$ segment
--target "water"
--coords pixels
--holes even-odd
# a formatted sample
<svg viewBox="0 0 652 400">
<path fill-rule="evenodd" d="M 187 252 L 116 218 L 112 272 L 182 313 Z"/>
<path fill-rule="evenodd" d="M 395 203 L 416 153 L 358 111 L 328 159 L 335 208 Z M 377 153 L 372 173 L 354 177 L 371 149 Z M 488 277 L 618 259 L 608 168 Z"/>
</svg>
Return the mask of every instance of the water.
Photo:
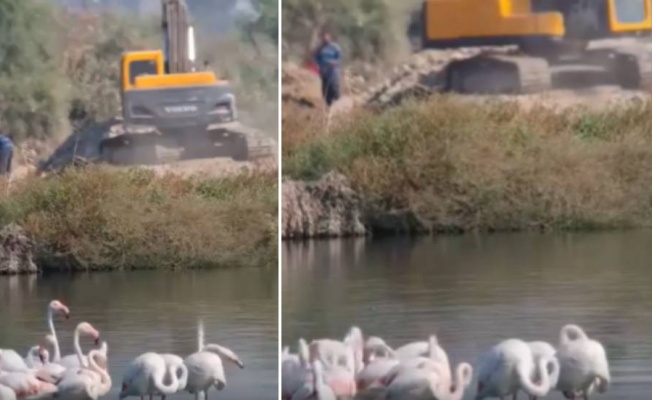
<svg viewBox="0 0 652 400">
<path fill-rule="evenodd" d="M 454 365 L 465 360 L 475 366 L 482 353 L 501 340 L 513 337 L 529 340 L 538 339 L 556 344 L 559 330 L 566 323 L 579 323 L 590 336 L 602 342 L 607 351 L 614 383 L 607 395 L 595 395 L 591 397 L 615 400 L 648 400 L 652 379 L 652 271 L 649 267 L 652 256 L 652 232 L 608 233 L 543 235 L 525 234 L 370 240 L 365 239 L 298 243 L 285 243 L 283 251 L 283 345 L 290 345 L 295 352 L 297 338 L 342 337 L 351 324 L 356 324 L 366 333 L 382 336 L 391 345 L 396 346 L 415 340 L 425 340 L 429 334 L 436 333 Z M 476 390 L 467 390 L 465 399 L 471 399 Z M 548 398 L 561 399 L 561 395 L 554 393 Z"/>
<path fill-rule="evenodd" d="M 184 357 L 197 350 L 196 323 L 198 318 L 204 319 L 206 343 L 215 342 L 230 348 L 236 352 L 245 365 L 243 370 L 225 363 L 227 387 L 218 394 L 212 390 L 209 398 L 230 399 L 254 399 L 271 400 L 277 398 L 278 351 L 277 306 L 277 273 L 258 269 L 235 269 L 223 271 L 202 271 L 186 273 L 137 272 L 34 278 L 0 278 L 0 347 L 13 348 L 23 353 L 47 332 L 46 307 L 50 299 L 59 299 L 69 306 L 71 313 L 70 321 L 59 319 L 55 324 L 62 348 L 62 355 L 72 354 L 72 332 L 79 321 L 87 321 L 97 328 L 109 345 L 109 362 L 113 385 L 112 391 L 106 398 L 117 398 L 125 365 L 139 355 L 147 351 L 172 352 Z M 194 399 L 194 395 L 185 394 L 168 397 L 172 399 Z M 91 342 L 82 340 L 82 350 L 93 346 Z"/>
</svg>

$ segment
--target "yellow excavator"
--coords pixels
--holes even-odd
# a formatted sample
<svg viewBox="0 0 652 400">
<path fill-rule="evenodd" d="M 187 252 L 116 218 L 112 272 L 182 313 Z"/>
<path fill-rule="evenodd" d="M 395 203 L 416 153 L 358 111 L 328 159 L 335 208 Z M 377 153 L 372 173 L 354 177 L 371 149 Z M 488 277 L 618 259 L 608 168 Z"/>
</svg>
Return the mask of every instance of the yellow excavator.
<svg viewBox="0 0 652 400">
<path fill-rule="evenodd" d="M 445 90 L 464 93 L 534 93 L 550 89 L 553 84 L 553 74 L 574 71 L 576 76 L 593 73 L 600 74 L 610 82 L 631 89 L 652 90 L 652 59 L 642 40 L 627 41 L 606 39 L 637 38 L 648 37 L 652 32 L 652 0 L 424 0 L 420 14 L 421 49 L 447 49 L 501 46 L 515 46 L 517 50 L 510 53 L 498 53 L 484 52 L 479 55 L 450 62 L 444 70 Z"/>
<path fill-rule="evenodd" d="M 236 160 L 248 160 L 247 135 L 234 128 L 237 118 L 235 97 L 230 82 L 218 79 L 213 72 L 197 71 L 194 29 L 190 22 L 187 5 L 184 0 L 162 0 L 162 28 L 164 48 L 159 50 L 125 52 L 122 57 L 120 71 L 120 90 L 122 106 L 122 128 L 109 133 L 100 143 L 100 153 L 103 160 L 115 164 L 146 163 L 157 163 L 187 158 L 199 158 L 226 155 Z"/>
</svg>

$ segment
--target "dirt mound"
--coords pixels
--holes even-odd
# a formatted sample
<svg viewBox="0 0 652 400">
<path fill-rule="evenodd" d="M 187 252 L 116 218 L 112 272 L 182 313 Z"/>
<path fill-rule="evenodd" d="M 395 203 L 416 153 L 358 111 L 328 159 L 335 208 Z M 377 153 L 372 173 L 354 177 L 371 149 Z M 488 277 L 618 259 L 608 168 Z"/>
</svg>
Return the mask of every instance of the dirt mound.
<svg viewBox="0 0 652 400">
<path fill-rule="evenodd" d="M 282 69 L 282 99 L 284 107 L 288 103 L 293 103 L 300 106 L 311 108 L 321 107 L 323 104 L 321 93 L 319 78 L 314 72 L 310 70 L 293 63 L 285 63 Z"/>
<path fill-rule="evenodd" d="M 293 238 L 330 237 L 364 235 L 366 230 L 362 222 L 361 202 L 357 195 L 350 187 L 347 179 L 340 174 L 330 173 L 313 183 L 308 183 L 292 181 L 284 181 L 282 185 L 282 238 Z"/>
</svg>

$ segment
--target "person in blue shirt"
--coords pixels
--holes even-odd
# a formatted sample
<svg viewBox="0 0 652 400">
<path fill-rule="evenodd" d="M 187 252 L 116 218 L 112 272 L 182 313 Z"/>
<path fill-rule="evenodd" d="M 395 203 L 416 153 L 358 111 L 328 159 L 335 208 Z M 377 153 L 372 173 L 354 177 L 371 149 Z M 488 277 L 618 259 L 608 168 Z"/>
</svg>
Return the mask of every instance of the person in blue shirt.
<svg viewBox="0 0 652 400">
<path fill-rule="evenodd" d="M 13 156 L 14 148 L 13 142 L 9 136 L 4 135 L 0 134 L 0 175 L 7 175 L 11 173 L 11 168 Z"/>
<path fill-rule="evenodd" d="M 321 37 L 322 41 L 315 53 L 314 57 L 315 61 L 319 68 L 322 86 L 322 94 L 327 105 L 329 107 L 340 98 L 340 74 L 341 50 L 339 45 L 334 42 L 329 32 L 324 32 Z"/>
</svg>

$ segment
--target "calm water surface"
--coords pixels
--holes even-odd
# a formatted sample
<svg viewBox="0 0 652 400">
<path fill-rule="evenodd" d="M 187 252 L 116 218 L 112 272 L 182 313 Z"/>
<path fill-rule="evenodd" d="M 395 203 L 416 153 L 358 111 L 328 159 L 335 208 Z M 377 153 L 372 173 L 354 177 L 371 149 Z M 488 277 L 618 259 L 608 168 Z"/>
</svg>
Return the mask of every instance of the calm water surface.
<svg viewBox="0 0 652 400">
<path fill-rule="evenodd" d="M 139 355 L 148 351 L 171 352 L 184 357 L 196 350 L 196 324 L 199 317 L 204 320 L 207 343 L 216 342 L 234 350 L 245 364 L 245 369 L 241 370 L 226 363 L 227 387 L 220 393 L 213 392 L 209 397 L 223 399 L 256 399 L 271 400 L 277 398 L 277 356 L 278 352 L 277 305 L 277 273 L 258 269 L 235 269 L 224 271 L 202 271 L 186 273 L 137 272 L 34 278 L 0 278 L 0 347 L 14 348 L 22 353 L 47 332 L 46 307 L 51 299 L 58 298 L 70 307 L 71 319 L 55 322 L 63 355 L 72 354 L 72 332 L 79 321 L 87 321 L 97 328 L 109 345 L 109 362 L 113 385 L 112 392 L 105 398 L 117 398 L 125 365 Z M 185 394 L 168 397 L 172 399 L 195 399 L 192 395 Z M 82 349 L 88 349 L 93 344 L 82 340 Z"/>
<path fill-rule="evenodd" d="M 403 239 L 327 241 L 283 244 L 283 344 L 292 346 L 293 352 L 298 338 L 341 337 L 352 324 L 359 325 L 366 333 L 382 336 L 393 346 L 416 340 L 425 340 L 430 333 L 436 333 L 454 363 L 466 361 L 475 365 L 483 352 L 501 340 L 512 337 L 556 343 L 559 330 L 565 323 L 577 323 L 606 346 L 614 383 L 607 394 L 591 397 L 618 400 L 649 400 L 652 387 L 652 234 L 647 232 L 548 235 L 520 234 Z M 476 390 L 469 390 L 465 398 L 471 399 Z M 548 398 L 559 399 L 563 397 L 555 393 Z"/>
</svg>

